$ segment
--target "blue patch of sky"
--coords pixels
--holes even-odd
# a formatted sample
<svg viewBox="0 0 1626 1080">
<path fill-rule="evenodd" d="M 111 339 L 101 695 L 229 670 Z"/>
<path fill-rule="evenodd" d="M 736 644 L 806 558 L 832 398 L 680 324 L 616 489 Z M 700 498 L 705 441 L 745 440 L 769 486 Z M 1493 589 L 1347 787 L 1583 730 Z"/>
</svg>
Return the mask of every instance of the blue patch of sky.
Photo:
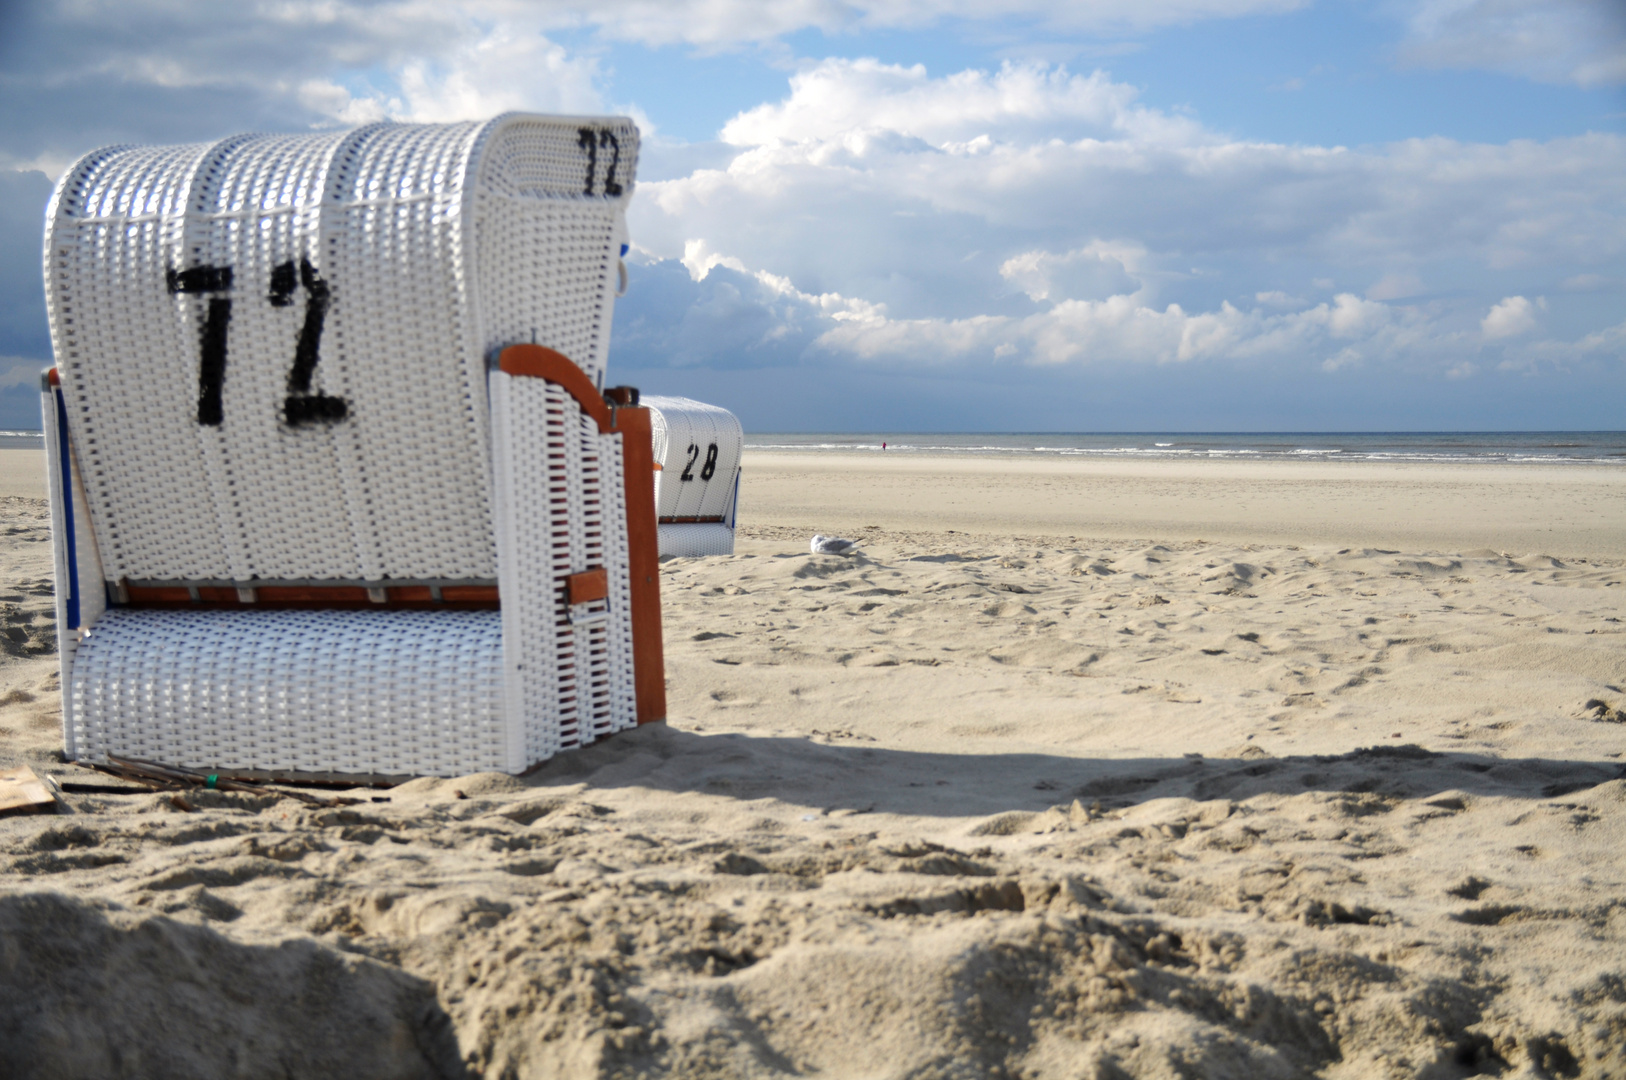
<svg viewBox="0 0 1626 1080">
<path fill-rule="evenodd" d="M 607 104 L 616 107 L 637 106 L 655 123 L 659 137 L 693 143 L 714 140 L 722 126 L 737 113 L 765 102 L 781 100 L 788 92 L 788 77 L 792 69 L 784 49 L 754 46 L 709 53 L 681 45 L 653 48 L 638 44 L 600 41 L 589 30 L 550 32 L 549 37 L 572 53 L 597 57 L 601 88 Z"/>
<path fill-rule="evenodd" d="M 1546 139 L 1595 131 L 1626 131 L 1626 96 L 1620 88 L 1589 89 L 1536 83 L 1524 78 L 1481 71 L 1431 70 L 1407 66 L 1398 61 L 1401 27 L 1367 8 L 1335 1 L 1284 15 L 1217 20 L 1163 30 L 1148 40 L 1146 48 L 1102 63 L 1117 79 L 1142 87 L 1144 103 L 1167 109 L 1187 109 L 1209 127 L 1238 138 L 1293 143 L 1355 146 L 1437 135 L 1465 141 L 1499 143 L 1514 139 Z"/>
<path fill-rule="evenodd" d="M 869 57 L 901 65 L 923 64 L 934 78 L 969 68 L 993 69 L 1005 58 L 1065 62 L 1070 70 L 1085 73 L 1098 68 L 1140 89 L 1143 104 L 1191 115 L 1212 129 L 1238 139 L 1307 144 L 1356 146 L 1438 135 L 1465 141 L 1498 143 L 1520 138 L 1546 139 L 1595 131 L 1626 132 L 1626 89 L 1543 84 L 1493 72 L 1421 69 L 1397 60 L 1404 29 L 1393 19 L 1349 0 L 1330 0 L 1287 14 L 1206 20 L 1124 37 L 1065 36 L 1030 22 L 946 22 L 922 29 L 829 33 L 806 29 L 772 43 L 710 53 L 684 46 L 652 47 L 599 41 L 588 31 L 552 35 L 569 49 L 598 55 L 608 100 L 642 107 L 666 137 L 692 142 L 710 141 L 733 115 L 762 103 L 782 100 L 796 64 L 834 57 Z"/>
</svg>

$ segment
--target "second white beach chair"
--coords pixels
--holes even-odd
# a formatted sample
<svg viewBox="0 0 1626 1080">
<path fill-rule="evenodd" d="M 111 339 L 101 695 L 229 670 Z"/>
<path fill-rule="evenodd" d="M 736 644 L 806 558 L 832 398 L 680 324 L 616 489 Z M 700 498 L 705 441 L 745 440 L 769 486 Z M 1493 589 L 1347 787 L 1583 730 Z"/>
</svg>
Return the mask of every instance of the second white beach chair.
<svg viewBox="0 0 1626 1080">
<path fill-rule="evenodd" d="M 743 430 L 738 418 L 725 409 L 686 398 L 649 395 L 641 400 L 650 410 L 656 481 L 660 556 L 732 555 L 739 494 Z"/>
</svg>

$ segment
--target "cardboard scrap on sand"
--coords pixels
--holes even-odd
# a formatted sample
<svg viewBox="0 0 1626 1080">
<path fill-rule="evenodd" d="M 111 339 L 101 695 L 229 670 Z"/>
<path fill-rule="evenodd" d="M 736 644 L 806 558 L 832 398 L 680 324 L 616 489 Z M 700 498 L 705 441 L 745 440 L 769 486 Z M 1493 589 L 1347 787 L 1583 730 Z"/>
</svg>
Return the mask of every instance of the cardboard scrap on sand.
<svg viewBox="0 0 1626 1080">
<path fill-rule="evenodd" d="M 54 809 L 56 799 L 30 767 L 23 766 L 15 769 L 0 770 L 0 815 L 46 812 Z"/>
</svg>

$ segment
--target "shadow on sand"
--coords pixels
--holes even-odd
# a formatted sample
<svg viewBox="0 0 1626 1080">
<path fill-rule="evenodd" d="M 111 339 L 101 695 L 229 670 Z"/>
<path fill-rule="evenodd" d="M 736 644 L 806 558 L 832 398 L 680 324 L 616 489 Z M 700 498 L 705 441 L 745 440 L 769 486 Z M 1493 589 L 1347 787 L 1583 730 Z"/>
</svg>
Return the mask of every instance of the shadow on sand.
<svg viewBox="0 0 1626 1080">
<path fill-rule="evenodd" d="M 796 738 L 683 732 L 664 725 L 649 725 L 579 751 L 558 755 L 527 779 L 539 788 L 582 784 L 601 789 L 639 787 L 671 792 L 696 792 L 744 800 L 773 799 L 826 811 L 844 809 L 929 817 L 964 818 L 1013 811 L 1037 811 L 1076 799 L 1113 809 L 1161 798 L 1240 800 L 1267 794 L 1290 796 L 1309 792 L 1366 793 L 1404 799 L 1461 795 L 1549 800 L 1626 776 L 1621 761 L 1506 758 L 1470 753 L 1432 751 L 1410 744 L 1372 746 L 1337 755 L 1272 757 L 1261 751 L 1232 758 L 1091 758 L 1039 753 L 949 754 Z"/>
<path fill-rule="evenodd" d="M 206 926 L 118 912 L 59 893 L 37 892 L 0 897 L 0 1039 L 7 1078 L 90 1077 L 316 1076 L 449 1078 L 466 1076 L 451 1022 L 430 983 L 393 967 L 337 952 L 310 938 L 294 938 L 272 945 L 242 944 Z M 232 919 L 227 901 L 203 895 L 214 919 Z"/>
</svg>

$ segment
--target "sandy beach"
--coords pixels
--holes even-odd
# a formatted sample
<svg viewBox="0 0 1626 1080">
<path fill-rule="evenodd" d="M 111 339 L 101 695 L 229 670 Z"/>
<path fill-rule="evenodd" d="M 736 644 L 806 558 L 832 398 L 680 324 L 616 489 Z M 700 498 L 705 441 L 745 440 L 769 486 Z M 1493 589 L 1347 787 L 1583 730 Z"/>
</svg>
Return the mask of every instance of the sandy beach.
<svg viewBox="0 0 1626 1080">
<path fill-rule="evenodd" d="M 1626 1075 L 1626 479 L 1621 468 L 1038 461 L 748 453 L 736 555 L 662 563 L 670 720 L 558 757 L 531 775 L 419 779 L 346 808 L 314 808 L 272 795 L 198 791 L 184 811 L 162 794 L 68 794 L 65 814 L 0 818 L 0 1056 L 18 1077 L 105 1076 L 1096 1078 L 1608 1077 Z M 31 451 L 0 451 L 0 768 L 25 763 L 70 783 L 111 780 L 61 760 L 47 516 Z M 856 557 L 808 555 L 812 531 L 862 539 Z"/>
<path fill-rule="evenodd" d="M 761 521 L 809 529 L 859 529 L 871 523 L 895 529 L 1123 540 L 1145 539 L 1399 547 L 1411 551 L 1461 551 L 1480 548 L 1583 557 L 1626 558 L 1626 479 L 1617 467 L 1537 465 L 1110 460 L 849 453 L 746 452 L 743 509 Z"/>
</svg>

